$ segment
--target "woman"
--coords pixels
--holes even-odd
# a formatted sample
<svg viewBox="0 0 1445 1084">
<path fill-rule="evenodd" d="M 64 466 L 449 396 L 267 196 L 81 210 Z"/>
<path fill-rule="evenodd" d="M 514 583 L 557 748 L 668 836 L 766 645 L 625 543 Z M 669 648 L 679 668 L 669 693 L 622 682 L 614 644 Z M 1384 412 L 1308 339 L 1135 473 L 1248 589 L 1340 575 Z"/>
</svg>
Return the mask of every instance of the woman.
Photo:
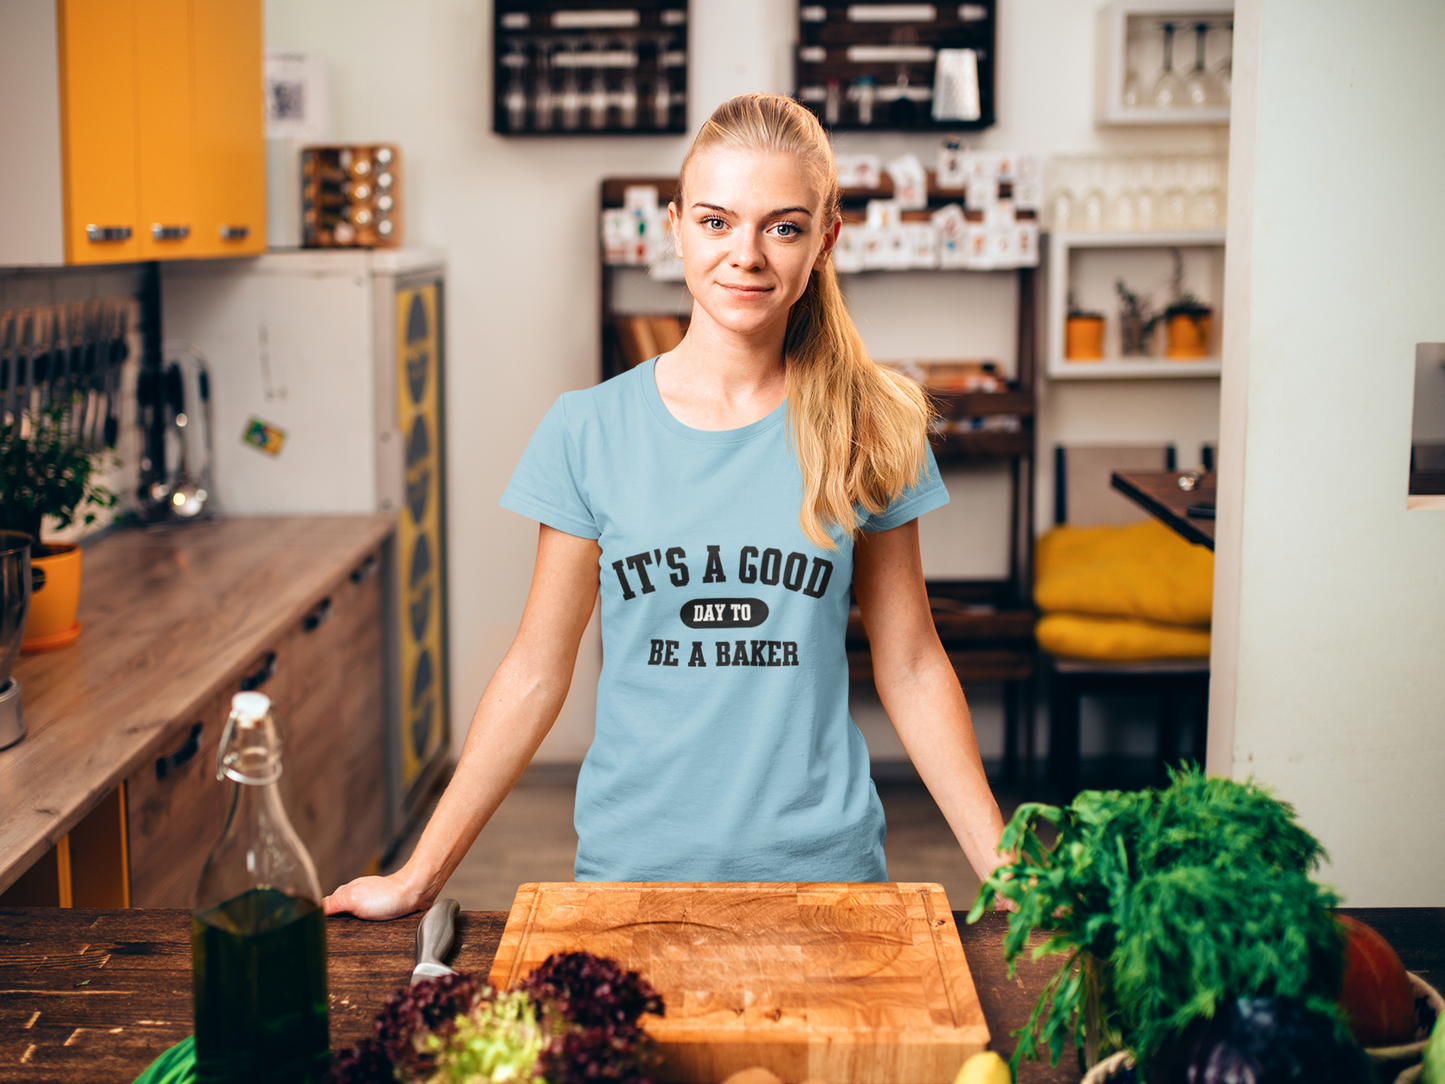
<svg viewBox="0 0 1445 1084">
<path fill-rule="evenodd" d="M 924 586 L 915 519 L 948 500 L 926 442 L 928 408 L 916 384 L 871 362 L 844 307 L 830 258 L 840 227 L 838 187 L 827 137 L 813 116 L 788 98 L 748 94 L 722 104 L 698 134 L 682 166 L 679 199 L 668 208 L 694 307 L 688 334 L 676 349 L 600 386 L 562 396 L 537 428 L 501 503 L 542 522 L 534 576 L 519 633 L 477 707 L 455 774 L 408 863 L 394 875 L 353 880 L 326 899 L 326 910 L 386 919 L 426 906 L 436 895 L 540 745 L 566 697 L 582 632 L 601 593 L 604 662 L 598 690 L 596 737 L 579 775 L 576 804 L 578 880 L 885 881 L 883 812 L 869 777 L 867 747 L 848 715 L 844 638 L 851 583 L 870 636 L 877 690 L 909 754 L 981 878 L 997 866 L 1002 821 L 985 779 L 964 695 L 935 633 Z"/>
</svg>

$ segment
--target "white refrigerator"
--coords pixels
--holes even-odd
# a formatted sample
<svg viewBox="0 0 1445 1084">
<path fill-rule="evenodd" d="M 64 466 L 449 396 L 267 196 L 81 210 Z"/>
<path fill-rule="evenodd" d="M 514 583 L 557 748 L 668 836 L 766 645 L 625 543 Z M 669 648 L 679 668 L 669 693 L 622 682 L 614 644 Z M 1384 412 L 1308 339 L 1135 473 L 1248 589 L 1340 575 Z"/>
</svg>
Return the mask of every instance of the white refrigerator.
<svg viewBox="0 0 1445 1084">
<path fill-rule="evenodd" d="M 436 253 L 413 250 L 292 250 L 241 260 L 162 263 L 163 346 L 168 357 L 185 352 L 202 358 L 210 378 L 211 488 L 221 515 L 393 512 L 399 525 L 385 567 L 389 766 L 388 809 L 393 841 L 400 838 L 422 805 L 449 751 L 445 515 L 444 260 Z"/>
</svg>

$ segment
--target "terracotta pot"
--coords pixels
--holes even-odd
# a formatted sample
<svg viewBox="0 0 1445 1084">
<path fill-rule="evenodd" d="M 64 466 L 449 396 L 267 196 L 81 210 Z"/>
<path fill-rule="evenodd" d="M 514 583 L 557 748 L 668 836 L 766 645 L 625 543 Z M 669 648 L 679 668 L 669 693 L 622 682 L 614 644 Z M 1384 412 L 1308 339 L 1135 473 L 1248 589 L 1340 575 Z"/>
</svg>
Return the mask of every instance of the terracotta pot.
<svg viewBox="0 0 1445 1084">
<path fill-rule="evenodd" d="M 1167 338 L 1166 357 L 1180 360 L 1205 358 L 1209 356 L 1209 344 L 1212 321 L 1212 315 L 1208 311 L 1200 313 L 1176 313 L 1169 316 L 1166 324 Z"/>
<path fill-rule="evenodd" d="M 81 584 L 81 551 L 76 543 L 54 543 L 46 546 L 47 554 L 31 560 L 32 586 L 30 605 L 21 648 L 23 652 L 43 651 L 67 646 L 79 636 L 80 626 L 76 620 Z"/>
<path fill-rule="evenodd" d="M 1066 322 L 1065 347 L 1065 357 L 1072 361 L 1085 361 L 1100 360 L 1103 355 L 1102 347 L 1105 321 L 1102 316 L 1079 315 L 1068 317 Z"/>
</svg>

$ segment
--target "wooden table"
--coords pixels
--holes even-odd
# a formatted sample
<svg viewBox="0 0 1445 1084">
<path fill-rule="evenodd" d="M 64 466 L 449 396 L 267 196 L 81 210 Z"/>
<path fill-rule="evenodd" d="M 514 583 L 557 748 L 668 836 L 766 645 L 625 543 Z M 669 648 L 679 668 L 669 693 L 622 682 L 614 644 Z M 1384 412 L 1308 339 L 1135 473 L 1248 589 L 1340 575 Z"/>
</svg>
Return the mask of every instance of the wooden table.
<svg viewBox="0 0 1445 1084">
<path fill-rule="evenodd" d="M 1183 475 L 1177 471 L 1153 472 L 1131 472 L 1114 472 L 1110 480 L 1113 487 L 1157 517 L 1190 542 L 1214 549 L 1215 522 L 1213 518 L 1202 518 L 1188 514 L 1189 507 L 1197 504 L 1216 505 L 1216 476 L 1212 471 L 1198 477 L 1192 490 L 1180 489 L 1179 480 Z"/>
<path fill-rule="evenodd" d="M 41 1084 L 129 1084 L 155 1056 L 191 1032 L 190 915 L 182 910 L 0 910 L 0 1081 Z M 343 916 L 328 921 L 332 1046 L 341 1048 L 363 1038 L 387 993 L 410 977 L 418 916 L 387 923 L 369 923 Z M 1007 917 L 992 913 L 970 928 L 962 912 L 953 913 L 996 1049 L 1007 1058 L 1017 1043 L 1010 1033 L 1024 1025 L 1040 987 L 1060 962 L 1056 956 L 1037 963 L 1021 958 L 1015 978 L 1008 977 L 1000 949 Z M 1437 987 L 1445 985 L 1445 908 L 1351 909 L 1347 911 L 1378 929 L 1398 951 L 1407 967 Z M 464 912 L 459 919 L 457 952 L 451 963 L 459 969 L 487 974 L 506 922 L 506 912 Z M 1026 1062 L 1020 1082 L 1074 1082 L 1080 1078 L 1068 1048 L 1057 1069 Z"/>
</svg>

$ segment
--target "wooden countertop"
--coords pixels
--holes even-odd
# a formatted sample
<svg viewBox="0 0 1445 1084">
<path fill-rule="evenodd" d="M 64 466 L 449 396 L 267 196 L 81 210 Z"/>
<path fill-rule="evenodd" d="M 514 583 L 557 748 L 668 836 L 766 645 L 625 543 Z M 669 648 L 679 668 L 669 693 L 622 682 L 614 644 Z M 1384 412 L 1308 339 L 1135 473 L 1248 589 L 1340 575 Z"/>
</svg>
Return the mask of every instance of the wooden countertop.
<svg viewBox="0 0 1445 1084">
<path fill-rule="evenodd" d="M 176 910 L 92 910 L 0 909 L 0 1080 L 40 1084 L 129 1084 L 157 1055 L 192 1032 L 189 912 Z M 391 922 L 369 923 L 345 916 L 327 920 L 332 1049 L 346 1048 L 365 1036 L 387 993 L 410 978 L 419 914 Z M 962 911 L 953 914 L 992 1037 L 991 1047 L 1007 1058 L 1043 984 L 1061 962 L 1057 956 L 1035 963 L 1024 953 L 1014 978 L 1008 976 L 1001 949 L 1007 916 L 990 913 L 970 927 Z M 1405 965 L 1438 988 L 1445 983 L 1445 908 L 1386 908 L 1345 910 L 1376 928 L 1397 949 Z M 454 968 L 488 973 L 506 922 L 507 912 L 463 912 L 459 917 Z M 1020 1084 L 1079 1081 L 1073 1050 L 1067 1045 L 1059 1067 L 1024 1062 Z"/>
<path fill-rule="evenodd" d="M 83 633 L 72 647 L 21 658 L 14 673 L 21 683 L 27 737 L 0 755 L 0 891 L 7 887 L 124 778 L 165 751 L 182 733 L 185 720 L 256 664 L 258 657 L 392 533 L 394 521 L 391 515 L 236 517 L 162 530 L 125 530 L 85 548 L 80 612 Z"/>
</svg>

